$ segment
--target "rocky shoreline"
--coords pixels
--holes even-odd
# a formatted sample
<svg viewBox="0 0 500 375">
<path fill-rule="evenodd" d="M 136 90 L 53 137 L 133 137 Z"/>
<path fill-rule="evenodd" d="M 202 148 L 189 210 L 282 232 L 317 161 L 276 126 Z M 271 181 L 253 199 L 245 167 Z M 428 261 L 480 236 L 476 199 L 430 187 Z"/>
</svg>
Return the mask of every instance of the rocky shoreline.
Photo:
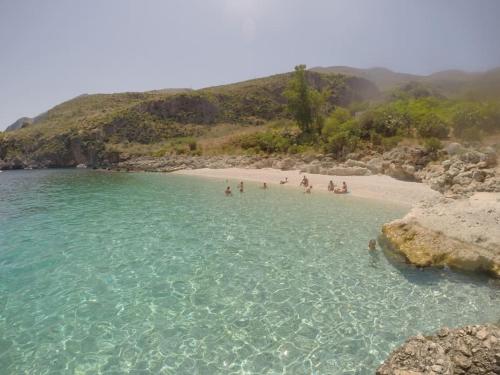
<svg viewBox="0 0 500 375">
<path fill-rule="evenodd" d="M 403 218 L 384 225 L 383 230 L 384 236 L 395 249 L 406 257 L 410 263 L 423 267 L 430 266 L 445 266 L 468 271 L 484 271 L 495 277 L 500 277 L 500 193 L 475 193 L 471 198 L 453 199 L 442 197 L 423 202 L 416 206 Z"/>
<path fill-rule="evenodd" d="M 456 143 L 451 143 L 438 155 L 427 151 L 421 147 L 398 147 L 385 153 L 349 154 L 345 161 L 339 161 L 328 155 L 309 155 L 233 156 L 200 156 L 178 155 L 174 156 L 126 158 L 112 165 L 113 169 L 124 170 L 162 172 L 171 172 L 183 169 L 200 169 L 205 168 L 216 169 L 237 167 L 244 168 L 273 168 L 283 170 L 298 170 L 304 173 L 338 176 L 362 176 L 382 174 L 401 180 L 427 183 L 431 188 L 451 197 L 458 198 L 471 195 L 475 192 L 500 192 L 500 172 L 497 166 L 497 154 L 493 148 L 489 147 L 478 150 L 466 148 Z M 441 161 L 434 161 L 437 157 Z"/>
<path fill-rule="evenodd" d="M 89 167 L 126 171 L 170 172 L 185 170 L 238 168 L 253 169 L 271 168 L 288 171 L 294 170 L 313 175 L 348 176 L 386 175 L 402 181 L 422 182 L 442 194 L 443 200 L 439 202 L 423 202 L 429 207 L 441 207 L 436 214 L 417 207 L 405 218 L 384 226 L 383 232 L 390 245 L 403 254 L 409 262 L 419 266 L 451 266 L 461 269 L 485 270 L 496 276 L 500 276 L 500 266 L 497 254 L 500 247 L 500 240 L 485 249 L 483 238 L 488 233 L 498 231 L 495 227 L 476 227 L 478 222 L 483 222 L 482 217 L 499 217 L 498 201 L 492 200 L 494 212 L 486 213 L 473 207 L 476 201 L 469 198 L 478 192 L 500 193 L 500 169 L 498 165 L 498 156 L 494 147 L 465 147 L 457 143 L 448 143 L 443 150 L 432 152 L 417 146 L 400 146 L 383 153 L 367 150 L 362 153 L 351 153 L 343 160 L 338 160 L 329 155 L 317 154 L 275 155 L 219 155 L 215 156 L 169 155 L 162 157 L 134 157 L 124 154 L 103 160 L 100 164 L 89 165 Z M 15 158 L 10 160 L 0 160 L 0 169 L 33 169 L 46 166 L 31 160 L 20 160 Z M 437 226 L 428 222 L 433 217 L 446 217 L 448 222 L 454 222 L 455 231 L 445 225 Z M 473 214 L 462 217 L 460 209 L 444 215 L 453 205 L 449 202 L 455 202 L 458 207 L 472 210 Z M 473 226 L 485 235 L 478 234 L 475 238 L 460 238 L 456 233 L 470 233 Z M 83 162 L 77 167 L 87 167 Z"/>
<path fill-rule="evenodd" d="M 429 336 L 418 335 L 410 338 L 400 347 L 395 350 L 376 372 L 377 375 L 408 375 L 429 374 L 455 375 L 463 374 L 478 375 L 482 374 L 487 375 L 500 374 L 500 328 L 495 325 L 476 325 L 455 329 L 442 328 L 435 335 Z"/>
</svg>

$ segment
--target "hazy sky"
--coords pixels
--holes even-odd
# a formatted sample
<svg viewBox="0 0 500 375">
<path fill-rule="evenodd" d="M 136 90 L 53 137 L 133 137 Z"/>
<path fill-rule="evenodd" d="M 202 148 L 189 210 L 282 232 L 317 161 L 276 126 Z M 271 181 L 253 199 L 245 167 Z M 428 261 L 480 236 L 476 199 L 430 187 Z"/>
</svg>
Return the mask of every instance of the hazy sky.
<svg viewBox="0 0 500 375">
<path fill-rule="evenodd" d="M 83 93 L 137 91 L 173 87 L 200 87 L 237 81 L 291 70 L 295 64 L 304 63 L 311 66 L 348 65 L 358 67 L 384 66 L 401 72 L 428 73 L 445 69 L 483 70 L 500 65 L 500 0 L 80 0 L 0 0 L 0 130 L 22 116 L 34 116 L 63 101 Z"/>
</svg>

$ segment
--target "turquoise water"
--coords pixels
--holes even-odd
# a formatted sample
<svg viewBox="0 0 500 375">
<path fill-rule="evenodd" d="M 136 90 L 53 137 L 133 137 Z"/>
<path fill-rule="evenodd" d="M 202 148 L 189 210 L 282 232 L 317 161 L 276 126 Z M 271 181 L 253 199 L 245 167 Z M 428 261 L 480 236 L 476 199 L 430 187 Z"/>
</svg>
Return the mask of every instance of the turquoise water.
<svg viewBox="0 0 500 375">
<path fill-rule="evenodd" d="M 489 287 L 486 279 L 441 271 L 421 271 L 389 262 L 382 254 L 370 255 L 366 250 L 368 240 L 377 236 L 381 224 L 404 213 L 403 209 L 349 197 L 319 193 L 308 196 L 292 188 L 273 186 L 266 192 L 247 182 L 245 194 L 223 197 L 224 181 L 172 175 L 109 173 L 93 171 L 53 170 L 0 172 L 0 374 L 285 374 L 371 374 L 392 348 L 402 343 L 408 335 L 432 331 L 441 326 L 496 321 L 500 317 L 499 291 Z"/>
</svg>

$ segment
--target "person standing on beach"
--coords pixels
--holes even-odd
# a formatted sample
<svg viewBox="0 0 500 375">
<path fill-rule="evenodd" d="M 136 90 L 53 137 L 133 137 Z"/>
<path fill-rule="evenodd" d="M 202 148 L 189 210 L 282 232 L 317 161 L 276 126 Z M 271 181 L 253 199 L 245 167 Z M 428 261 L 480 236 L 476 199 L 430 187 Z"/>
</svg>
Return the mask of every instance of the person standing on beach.
<svg viewBox="0 0 500 375">
<path fill-rule="evenodd" d="M 335 186 L 332 180 L 330 180 L 328 186 L 328 191 L 329 191 L 333 192 L 335 187 Z"/>
<path fill-rule="evenodd" d="M 307 177 L 305 176 L 307 175 L 304 175 L 302 180 L 300 184 L 300 186 L 304 186 L 306 189 L 309 185 L 309 182 Z"/>
</svg>

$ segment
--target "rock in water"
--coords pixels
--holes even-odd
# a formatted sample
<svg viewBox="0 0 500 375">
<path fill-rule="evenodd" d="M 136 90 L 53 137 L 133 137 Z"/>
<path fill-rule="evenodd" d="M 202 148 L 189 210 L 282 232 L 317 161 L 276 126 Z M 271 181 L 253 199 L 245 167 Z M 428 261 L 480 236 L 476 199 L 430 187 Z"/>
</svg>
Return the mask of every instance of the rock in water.
<svg viewBox="0 0 500 375">
<path fill-rule="evenodd" d="M 425 337 L 421 335 L 409 338 L 402 346 L 395 350 L 376 372 L 377 375 L 393 375 L 442 374 L 446 375 L 461 374 L 479 375 L 484 374 L 500 374 L 500 327 L 493 325 L 486 325 L 482 326 L 469 326 L 452 330 L 445 328 L 441 329 L 436 335 Z"/>
<path fill-rule="evenodd" d="M 403 254 L 410 263 L 423 267 L 430 266 L 448 266 L 467 271 L 485 271 L 500 278 L 500 233 L 498 227 L 500 220 L 500 193 L 477 193 L 470 198 L 457 200 L 441 198 L 415 207 L 404 218 L 384 225 L 382 230 L 391 247 Z"/>
</svg>

